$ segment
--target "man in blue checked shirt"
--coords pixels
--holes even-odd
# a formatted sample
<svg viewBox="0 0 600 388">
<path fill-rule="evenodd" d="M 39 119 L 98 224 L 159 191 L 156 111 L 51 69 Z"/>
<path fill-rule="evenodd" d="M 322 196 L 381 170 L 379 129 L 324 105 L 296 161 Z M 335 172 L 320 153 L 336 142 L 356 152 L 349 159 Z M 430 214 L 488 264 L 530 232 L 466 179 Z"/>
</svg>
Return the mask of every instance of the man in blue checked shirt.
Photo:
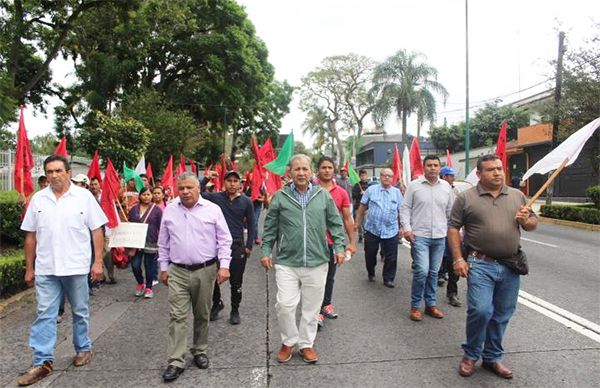
<svg viewBox="0 0 600 388">
<path fill-rule="evenodd" d="M 393 174 L 392 169 L 386 168 L 380 172 L 380 183 L 368 187 L 361 199 L 355 224 L 355 229 L 359 230 L 367 207 L 368 211 L 364 226 L 365 231 L 364 242 L 366 267 L 369 281 L 375 281 L 375 267 L 377 263 L 377 254 L 381 243 L 384 253 L 383 282 L 386 287 L 393 288 L 396 274 L 398 245 L 399 236 L 401 236 L 399 214 L 403 201 L 403 196 L 399 189 L 392 186 Z"/>
</svg>

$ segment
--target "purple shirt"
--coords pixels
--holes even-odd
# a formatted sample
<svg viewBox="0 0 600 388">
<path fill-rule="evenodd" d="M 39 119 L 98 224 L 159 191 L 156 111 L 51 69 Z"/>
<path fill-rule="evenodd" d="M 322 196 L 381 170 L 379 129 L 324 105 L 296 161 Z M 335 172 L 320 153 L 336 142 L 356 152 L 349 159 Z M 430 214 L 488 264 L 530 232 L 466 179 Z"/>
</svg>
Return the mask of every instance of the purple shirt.
<svg viewBox="0 0 600 388">
<path fill-rule="evenodd" d="M 140 214 L 140 204 L 133 206 L 128 215 L 128 221 L 138 223 L 144 223 L 144 218 L 148 217 L 147 218 L 145 223 L 149 224 L 148 225 L 148 230 L 146 240 L 146 242 L 151 243 L 156 243 L 158 239 L 160 226 L 161 225 L 162 211 L 157 205 L 153 206 L 151 203 L 144 214 Z M 145 214 L 151 211 L 148 216 Z"/>
<path fill-rule="evenodd" d="M 195 205 L 190 210 L 182 204 L 178 197 L 164 209 L 158 241 L 158 259 L 161 271 L 166 271 L 171 263 L 175 263 L 191 265 L 204 263 L 218 256 L 221 268 L 229 268 L 231 257 L 231 250 L 232 238 L 221 210 L 217 205 L 200 197 Z"/>
</svg>

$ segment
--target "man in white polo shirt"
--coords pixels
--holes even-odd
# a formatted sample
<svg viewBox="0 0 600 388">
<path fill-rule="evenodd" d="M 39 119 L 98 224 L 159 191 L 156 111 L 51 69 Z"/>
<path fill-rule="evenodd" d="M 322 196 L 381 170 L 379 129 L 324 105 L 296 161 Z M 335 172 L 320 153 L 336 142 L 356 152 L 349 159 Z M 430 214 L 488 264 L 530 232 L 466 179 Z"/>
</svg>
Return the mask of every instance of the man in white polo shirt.
<svg viewBox="0 0 600 388">
<path fill-rule="evenodd" d="M 76 367 L 88 364 L 92 356 L 89 334 L 89 314 L 88 273 L 94 281 L 100 280 L 103 274 L 102 257 L 104 239 L 101 227 L 108 221 L 90 191 L 70 183 L 71 171 L 67 159 L 59 155 L 53 155 L 44 160 L 44 169 L 50 185 L 33 196 L 20 228 L 26 232 L 24 249 L 26 262 L 25 282 L 30 286 L 35 285 L 37 306 L 37 316 L 31 327 L 29 343 L 33 353 L 33 366 L 17 380 L 18 385 L 23 386 L 32 384 L 52 373 L 57 330 L 56 323 L 60 301 L 65 294 L 72 308 L 73 322 L 73 342 L 76 353 L 73 363 Z M 95 250 L 93 264 L 90 271 L 90 238 L 93 239 Z"/>
</svg>

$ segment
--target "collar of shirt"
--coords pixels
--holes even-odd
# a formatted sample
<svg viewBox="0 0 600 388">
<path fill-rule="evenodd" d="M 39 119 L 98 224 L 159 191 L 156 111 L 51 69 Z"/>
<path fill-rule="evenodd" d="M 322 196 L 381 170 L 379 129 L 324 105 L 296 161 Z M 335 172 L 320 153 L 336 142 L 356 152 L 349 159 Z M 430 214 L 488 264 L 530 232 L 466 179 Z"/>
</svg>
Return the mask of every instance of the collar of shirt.
<svg viewBox="0 0 600 388">
<path fill-rule="evenodd" d="M 292 181 L 290 184 L 290 186 L 291 190 L 295 193 L 299 195 L 307 195 L 311 192 L 313 185 L 310 181 L 308 184 L 308 187 L 306 191 L 306 192 L 303 193 L 298 190 L 296 186 Z"/>
<path fill-rule="evenodd" d="M 479 196 L 487 195 L 491 195 L 491 193 L 490 192 L 485 190 L 480 183 L 477 183 L 477 186 L 476 186 L 478 193 Z M 508 193 L 508 186 L 504 185 L 503 185 L 500 191 L 500 194 L 505 195 L 509 194 Z"/>
<path fill-rule="evenodd" d="M 40 191 L 40 195 L 43 195 L 49 198 L 54 202 L 58 202 L 55 194 L 49 185 L 46 189 Z M 87 190 L 82 188 L 81 188 L 70 182 L 68 190 L 64 193 L 63 193 L 59 199 L 74 195 L 75 195 L 73 191 L 78 189 L 85 190 Z"/>
<path fill-rule="evenodd" d="M 211 201 L 206 200 L 200 196 L 199 197 L 199 198 L 195 205 L 192 208 L 204 205 Z M 186 206 L 182 203 L 180 198 L 178 196 L 173 202 L 182 207 L 184 207 Z"/>
<path fill-rule="evenodd" d="M 438 177 L 435 183 L 432 183 L 423 176 L 420 176 L 420 177 L 416 179 L 421 183 L 426 183 L 432 186 L 439 184 L 441 180 Z"/>
</svg>

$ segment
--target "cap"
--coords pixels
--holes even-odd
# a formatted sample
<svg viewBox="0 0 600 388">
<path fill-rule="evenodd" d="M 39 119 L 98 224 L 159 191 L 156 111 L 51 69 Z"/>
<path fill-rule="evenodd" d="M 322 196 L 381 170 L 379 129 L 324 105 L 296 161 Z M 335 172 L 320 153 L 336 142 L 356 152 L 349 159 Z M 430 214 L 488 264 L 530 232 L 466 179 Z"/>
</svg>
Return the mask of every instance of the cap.
<svg viewBox="0 0 600 388">
<path fill-rule="evenodd" d="M 233 176 L 237 177 L 237 179 L 241 180 L 241 178 L 238 172 L 236 171 L 231 170 L 231 171 L 226 172 L 224 176 L 224 179 L 226 179 L 231 176 Z"/>
<path fill-rule="evenodd" d="M 448 175 L 452 176 L 456 176 L 456 172 L 452 167 L 444 166 L 440 171 L 440 176 L 448 176 Z"/>
<path fill-rule="evenodd" d="M 80 183 L 89 184 L 90 182 L 89 178 L 84 174 L 77 174 L 74 178 L 70 179 L 74 182 Z"/>
</svg>

